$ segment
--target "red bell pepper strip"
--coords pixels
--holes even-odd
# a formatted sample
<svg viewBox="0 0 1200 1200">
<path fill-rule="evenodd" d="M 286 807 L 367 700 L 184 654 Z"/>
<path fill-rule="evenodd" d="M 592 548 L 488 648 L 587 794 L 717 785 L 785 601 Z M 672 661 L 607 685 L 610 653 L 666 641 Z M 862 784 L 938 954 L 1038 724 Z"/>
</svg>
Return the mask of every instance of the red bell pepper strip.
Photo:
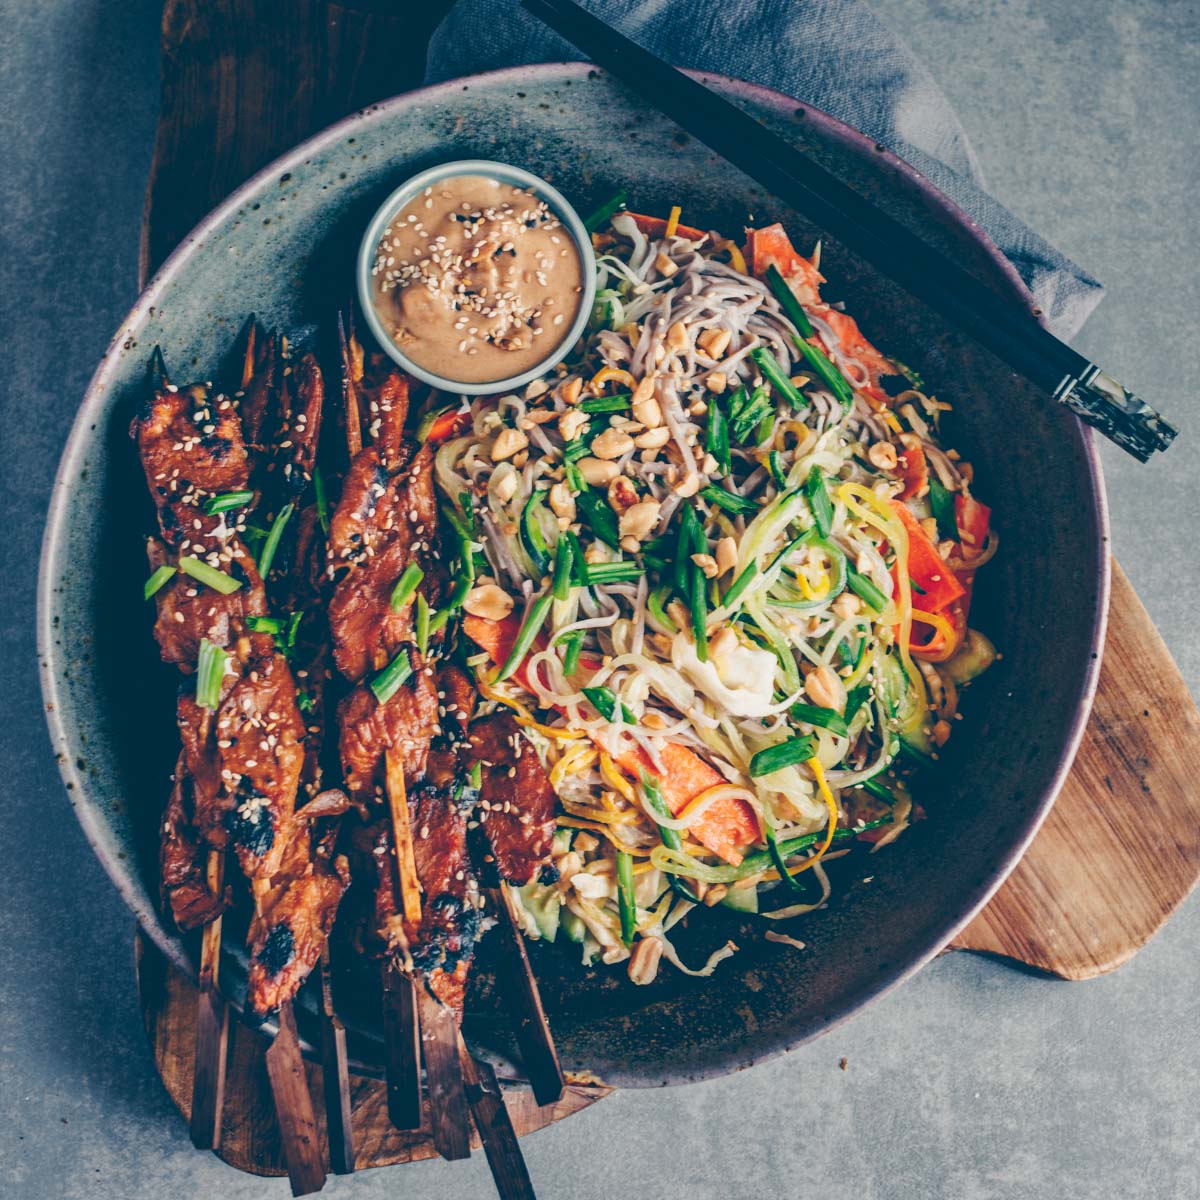
<svg viewBox="0 0 1200 1200">
<path fill-rule="evenodd" d="M 724 782 L 725 778 L 686 747 L 668 743 L 662 752 L 663 771 L 659 772 L 639 748 L 628 751 L 616 761 L 637 779 L 643 769 L 658 778 L 664 798 L 672 813 L 676 814 L 703 792 Z M 737 799 L 715 801 L 688 831 L 709 850 L 735 866 L 744 856 L 741 847 L 757 842 L 759 831 L 757 818 L 750 804 Z M 520 619 L 513 613 L 498 622 L 468 614 L 463 618 L 463 630 L 498 664 L 507 661 L 520 627 Z M 531 684 L 526 663 L 522 663 L 510 676 L 536 696 Z M 601 664 L 594 655 L 580 663 L 594 672 Z"/>
<path fill-rule="evenodd" d="M 956 523 L 964 551 L 964 558 L 968 560 L 982 552 L 987 539 L 990 523 L 991 509 L 965 493 L 957 493 L 954 500 Z"/>
<path fill-rule="evenodd" d="M 651 238 L 660 239 L 665 237 L 668 224 L 667 219 L 629 212 L 623 215 L 628 215 L 633 219 L 639 230 Z M 676 225 L 675 235 L 689 240 L 696 241 L 703 239 L 706 235 L 705 231 L 681 224 Z"/>
<path fill-rule="evenodd" d="M 903 500 L 924 495 L 928 492 L 929 484 L 928 462 L 921 446 L 915 446 L 898 455 L 898 472 L 905 485 L 898 499 Z"/>
<path fill-rule="evenodd" d="M 914 591 L 913 606 L 929 612 L 939 613 L 965 594 L 964 588 L 950 567 L 938 553 L 937 549 L 906 504 L 893 498 L 890 505 L 904 525 L 908 535 L 908 578 L 920 589 L 920 593 Z M 899 585 L 894 565 L 892 571 L 893 581 Z"/>
</svg>

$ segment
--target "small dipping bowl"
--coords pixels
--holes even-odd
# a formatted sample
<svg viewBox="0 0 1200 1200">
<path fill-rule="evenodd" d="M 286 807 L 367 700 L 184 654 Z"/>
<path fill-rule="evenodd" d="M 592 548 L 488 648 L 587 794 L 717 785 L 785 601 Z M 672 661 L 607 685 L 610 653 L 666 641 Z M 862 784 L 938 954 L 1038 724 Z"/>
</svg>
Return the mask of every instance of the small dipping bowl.
<svg viewBox="0 0 1200 1200">
<path fill-rule="evenodd" d="M 583 333 L 595 301 L 596 271 L 591 239 L 577 211 L 552 185 L 535 175 L 518 167 L 492 160 L 458 160 L 435 166 L 409 179 L 386 199 L 368 225 L 358 255 L 356 278 L 359 301 L 368 326 L 382 349 L 408 374 L 442 391 L 472 395 L 506 392 L 519 388 L 544 374 L 565 357 Z M 378 247 L 388 227 L 400 211 L 426 189 L 448 179 L 465 176 L 480 176 L 526 190 L 547 204 L 573 242 L 580 257 L 581 290 L 579 307 L 571 324 L 540 361 L 521 372 L 498 380 L 466 382 L 435 373 L 413 361 L 396 343 L 377 312 L 372 271 Z"/>
</svg>

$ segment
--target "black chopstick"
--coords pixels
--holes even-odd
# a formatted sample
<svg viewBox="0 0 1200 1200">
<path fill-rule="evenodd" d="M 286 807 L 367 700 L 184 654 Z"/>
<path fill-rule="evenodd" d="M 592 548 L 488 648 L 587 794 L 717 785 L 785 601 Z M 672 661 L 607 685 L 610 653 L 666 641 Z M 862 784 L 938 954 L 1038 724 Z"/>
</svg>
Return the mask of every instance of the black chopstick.
<svg viewBox="0 0 1200 1200">
<path fill-rule="evenodd" d="M 620 34 L 570 0 L 523 0 L 524 7 L 686 130 L 916 296 L 1139 460 L 1146 461 L 1154 451 L 1168 448 L 1177 431 L 1109 374 L 1055 337 L 1037 321 L 1033 312 L 1012 304 L 741 109 Z"/>
</svg>

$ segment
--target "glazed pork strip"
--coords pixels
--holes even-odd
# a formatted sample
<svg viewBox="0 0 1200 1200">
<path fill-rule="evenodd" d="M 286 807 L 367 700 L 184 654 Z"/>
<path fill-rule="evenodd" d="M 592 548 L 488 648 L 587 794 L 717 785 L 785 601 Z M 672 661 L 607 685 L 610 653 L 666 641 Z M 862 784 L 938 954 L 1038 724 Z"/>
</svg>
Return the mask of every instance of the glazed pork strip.
<svg viewBox="0 0 1200 1200">
<path fill-rule="evenodd" d="M 480 792 L 476 815 L 486 834 L 500 879 L 518 886 L 529 883 L 548 858 L 556 827 L 554 790 L 540 759 L 509 712 L 499 711 L 472 724 L 469 734 L 471 752 L 482 767 Z"/>
</svg>

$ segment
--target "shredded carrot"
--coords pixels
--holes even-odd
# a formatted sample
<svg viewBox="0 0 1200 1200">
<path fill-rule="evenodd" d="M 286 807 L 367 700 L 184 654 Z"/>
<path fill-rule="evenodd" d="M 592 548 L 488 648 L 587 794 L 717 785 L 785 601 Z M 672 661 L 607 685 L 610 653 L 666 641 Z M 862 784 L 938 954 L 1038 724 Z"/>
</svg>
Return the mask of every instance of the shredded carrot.
<svg viewBox="0 0 1200 1200">
<path fill-rule="evenodd" d="M 682 210 L 680 206 L 673 206 L 670 211 L 664 235 L 668 238 L 674 237 L 679 224 Z"/>
</svg>

